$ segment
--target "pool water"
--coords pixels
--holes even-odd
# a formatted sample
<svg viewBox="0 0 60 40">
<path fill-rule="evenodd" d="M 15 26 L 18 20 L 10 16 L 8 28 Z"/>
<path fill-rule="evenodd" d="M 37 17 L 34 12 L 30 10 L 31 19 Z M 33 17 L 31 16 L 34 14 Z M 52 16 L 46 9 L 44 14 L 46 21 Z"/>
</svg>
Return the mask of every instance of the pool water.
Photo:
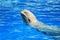
<svg viewBox="0 0 60 40">
<path fill-rule="evenodd" d="M 60 27 L 60 0 L 0 0 L 0 40 L 53 40 L 55 39 L 49 36 L 50 35 L 43 34 L 43 33 L 38 31 L 35 29 L 31 27 L 26 25 L 23 21 L 21 15 L 21 13 L 19 13 L 25 9 L 27 9 L 34 13 L 37 19 L 42 22 L 46 24 L 46 25 L 50 25 Z"/>
</svg>

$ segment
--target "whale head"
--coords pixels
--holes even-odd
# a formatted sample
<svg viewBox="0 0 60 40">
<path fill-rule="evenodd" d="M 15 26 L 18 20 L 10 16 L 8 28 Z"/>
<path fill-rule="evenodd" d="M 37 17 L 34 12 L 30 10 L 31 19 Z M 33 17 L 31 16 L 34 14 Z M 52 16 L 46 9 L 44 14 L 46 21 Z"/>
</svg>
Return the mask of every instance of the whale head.
<svg viewBox="0 0 60 40">
<path fill-rule="evenodd" d="M 21 15 L 25 23 L 29 25 L 32 24 L 36 23 L 37 21 L 37 20 L 34 14 L 28 10 L 23 10 L 22 12 L 21 10 Z"/>
</svg>

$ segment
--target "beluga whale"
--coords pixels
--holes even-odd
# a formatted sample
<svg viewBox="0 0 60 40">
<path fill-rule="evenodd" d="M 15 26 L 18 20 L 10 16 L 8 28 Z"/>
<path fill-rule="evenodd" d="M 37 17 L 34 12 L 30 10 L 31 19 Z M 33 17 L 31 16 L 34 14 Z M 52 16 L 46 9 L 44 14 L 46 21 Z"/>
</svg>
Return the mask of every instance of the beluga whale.
<svg viewBox="0 0 60 40">
<path fill-rule="evenodd" d="M 51 26 L 46 24 L 42 22 L 37 20 L 36 16 L 30 11 L 26 9 L 22 11 L 21 10 L 21 15 L 23 20 L 26 24 L 27 25 L 31 26 L 32 27 L 41 32 L 45 34 L 47 34 L 53 37 L 54 38 L 56 39 L 54 40 L 60 40 L 60 28 L 59 28 L 55 26 Z"/>
</svg>

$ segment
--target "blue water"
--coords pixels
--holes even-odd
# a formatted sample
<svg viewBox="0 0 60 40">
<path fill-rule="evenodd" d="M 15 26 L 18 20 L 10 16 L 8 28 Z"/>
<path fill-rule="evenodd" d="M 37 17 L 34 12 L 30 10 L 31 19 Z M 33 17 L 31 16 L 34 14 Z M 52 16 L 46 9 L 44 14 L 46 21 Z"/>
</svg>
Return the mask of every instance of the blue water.
<svg viewBox="0 0 60 40">
<path fill-rule="evenodd" d="M 38 31 L 33 28 L 26 25 L 25 24 L 22 19 L 20 12 L 25 9 L 27 9 L 34 13 L 38 20 L 48 25 L 52 25 L 55 26 L 60 27 L 60 0 L 0 0 L 0 40 L 54 40 L 54 38 L 53 38 L 48 35 L 43 34 L 43 33 Z"/>
</svg>

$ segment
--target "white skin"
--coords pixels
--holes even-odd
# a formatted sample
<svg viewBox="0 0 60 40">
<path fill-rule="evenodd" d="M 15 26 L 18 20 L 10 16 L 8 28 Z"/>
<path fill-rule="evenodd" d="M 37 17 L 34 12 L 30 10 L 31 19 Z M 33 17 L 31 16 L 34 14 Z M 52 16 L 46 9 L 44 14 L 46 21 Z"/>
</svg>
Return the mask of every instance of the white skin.
<svg viewBox="0 0 60 40">
<path fill-rule="evenodd" d="M 36 29 L 46 34 L 48 34 L 52 36 L 60 36 L 60 28 L 52 26 L 47 25 L 37 20 L 34 14 L 28 10 L 24 10 L 20 13 L 25 16 L 22 16 L 26 18 L 27 19 L 23 19 L 27 22 L 25 23 L 28 23 L 29 26 L 31 26 Z"/>
</svg>

